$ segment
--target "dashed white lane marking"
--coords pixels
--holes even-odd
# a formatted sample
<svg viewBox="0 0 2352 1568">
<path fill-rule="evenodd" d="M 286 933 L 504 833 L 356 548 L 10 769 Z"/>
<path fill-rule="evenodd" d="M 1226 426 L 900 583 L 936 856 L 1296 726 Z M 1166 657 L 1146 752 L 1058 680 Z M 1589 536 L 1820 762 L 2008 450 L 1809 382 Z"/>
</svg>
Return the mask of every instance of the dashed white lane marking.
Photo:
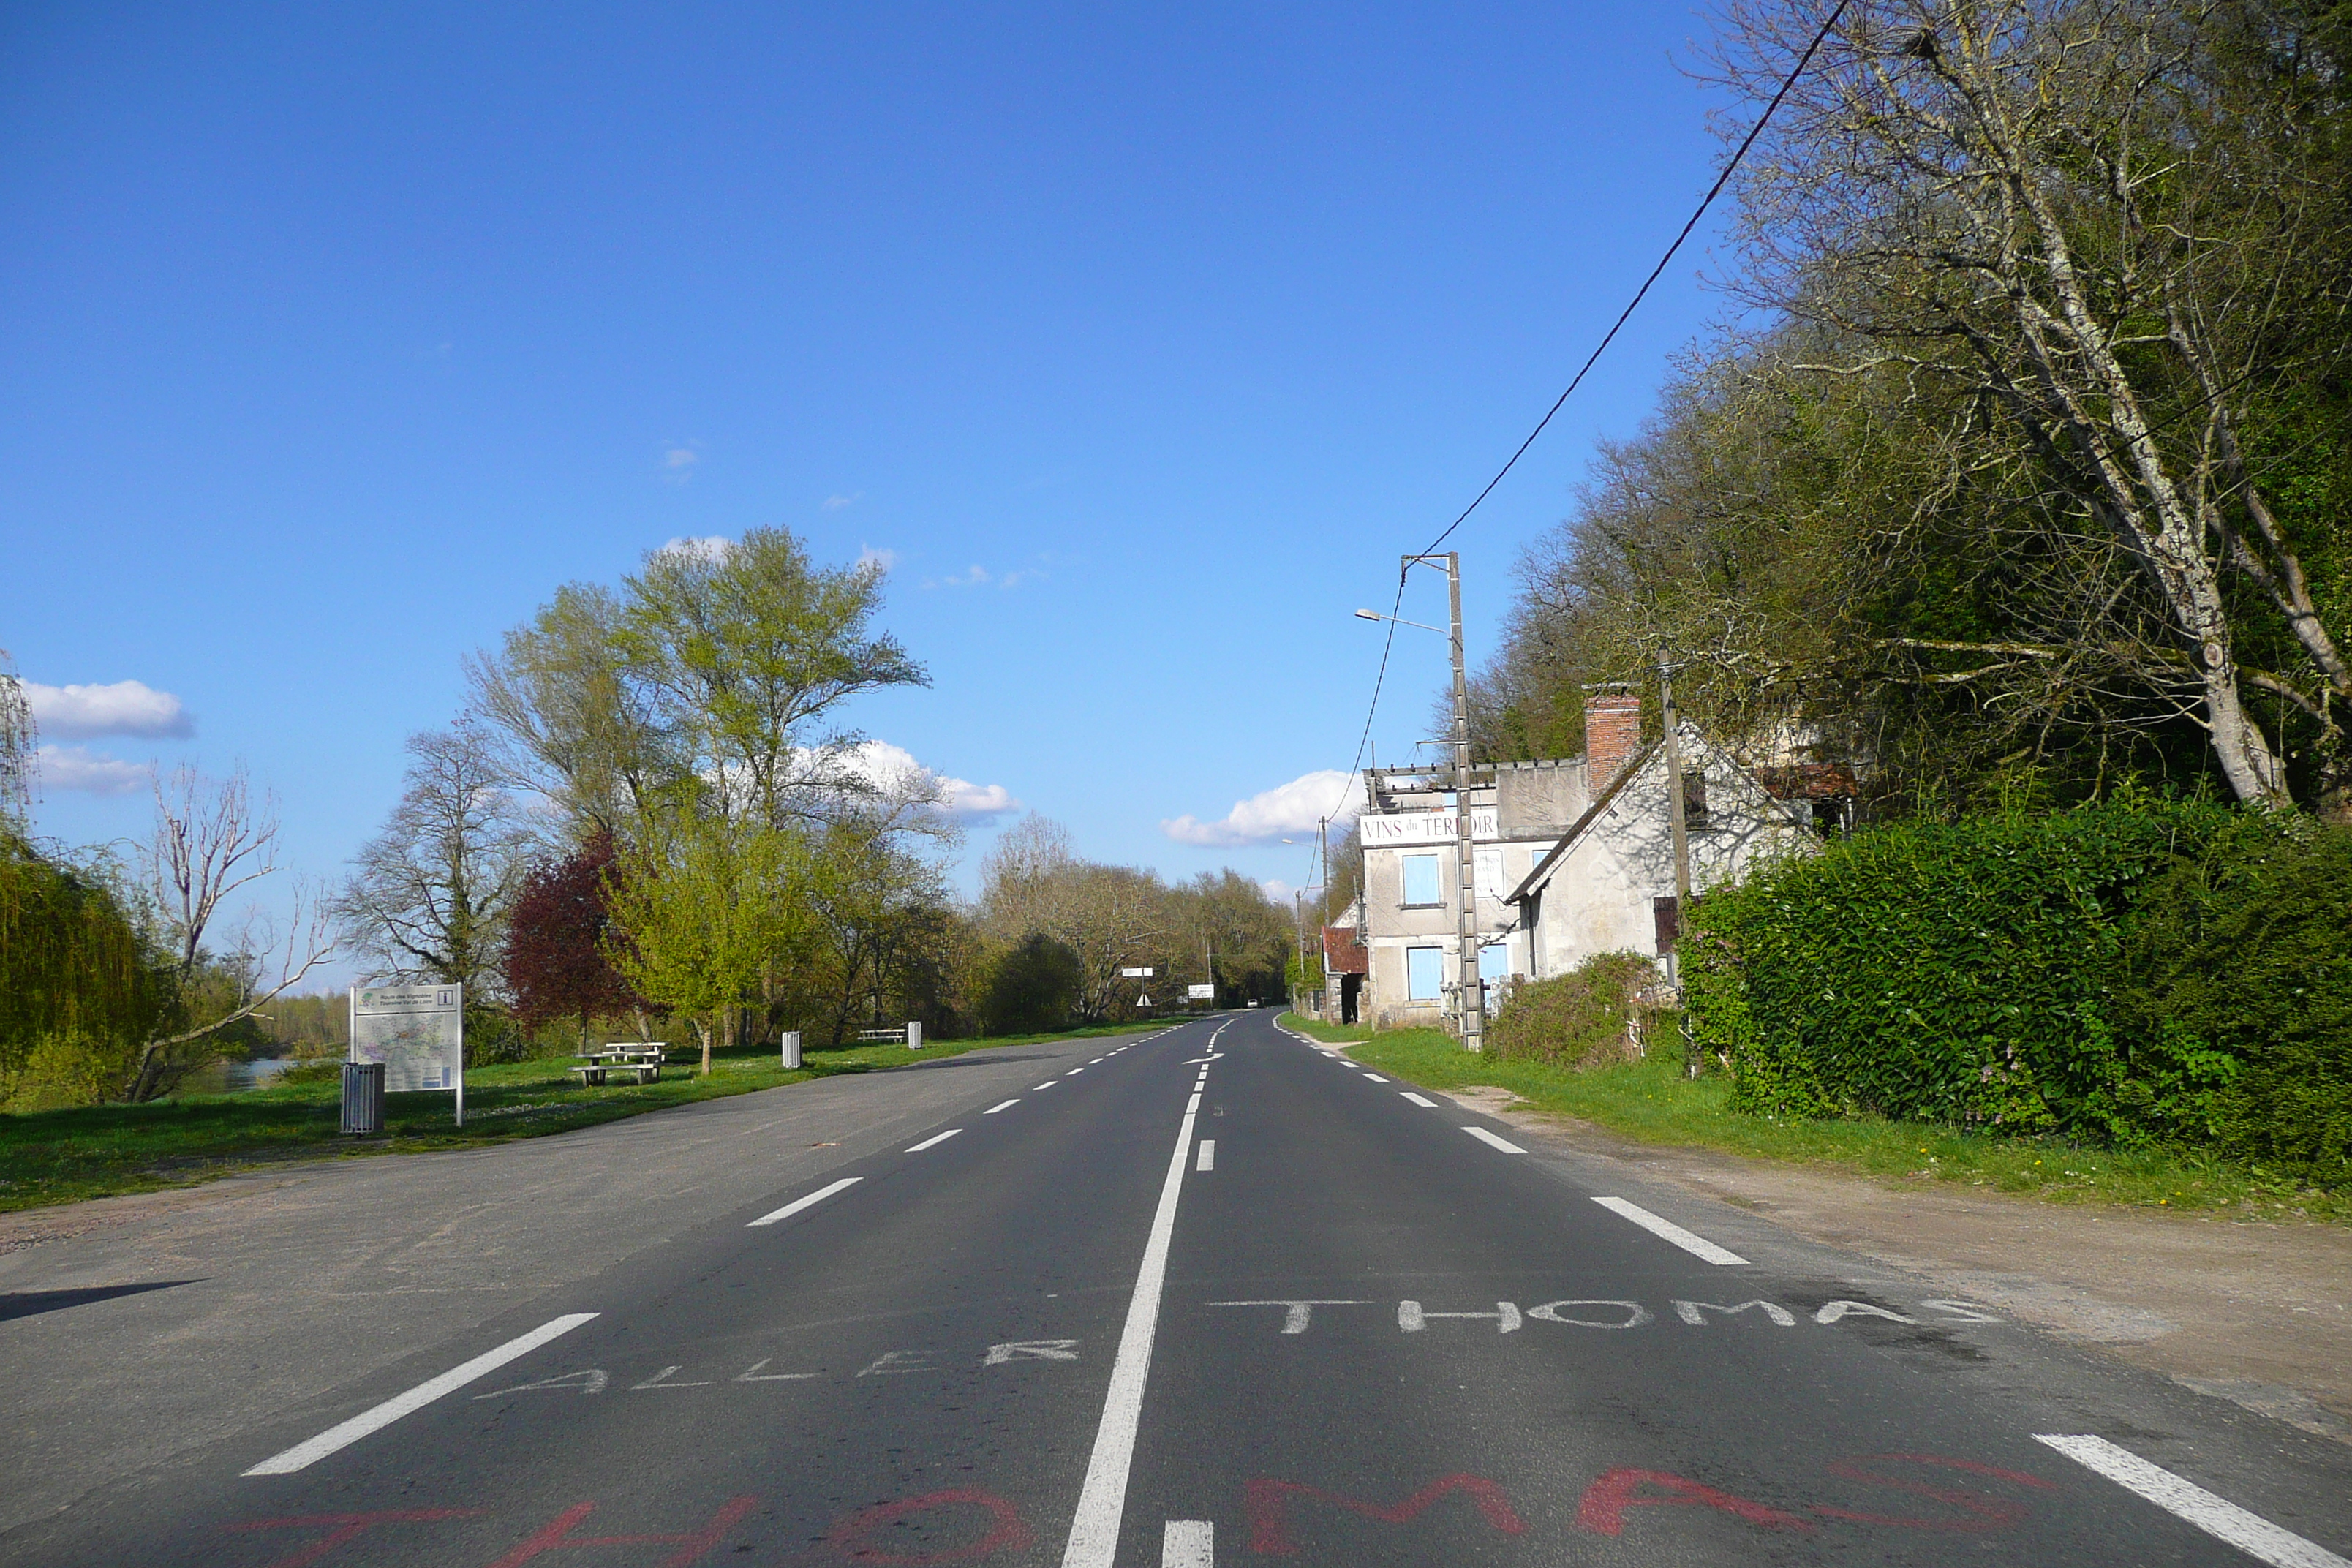
<svg viewBox="0 0 2352 1568">
<path fill-rule="evenodd" d="M 950 1128 L 940 1132 L 908 1148 L 905 1152 L 908 1153 L 920 1152 L 938 1145 L 959 1134 L 961 1130 L 958 1128 Z"/>
<path fill-rule="evenodd" d="M 1593 1201 L 1677 1247 L 1712 1264 L 1720 1265 L 1747 1265 L 1748 1260 L 1626 1200 L 1612 1196 L 1596 1196 Z"/>
<path fill-rule="evenodd" d="M 565 1314 L 341 1423 L 242 1472 L 247 1477 L 294 1473 L 599 1316 L 596 1312 Z"/>
<path fill-rule="evenodd" d="M 1033 1087 L 1038 1090 L 1045 1089 L 1055 1086 L 1059 1080 L 1049 1080 Z"/>
<path fill-rule="evenodd" d="M 1484 1128 L 1474 1126 L 1465 1126 L 1463 1131 L 1483 1142 L 1503 1152 L 1521 1155 L 1527 1152 L 1523 1148 L 1504 1139 Z"/>
<path fill-rule="evenodd" d="M 2222 1541 L 2276 1568 L 2352 1568 L 2346 1559 L 2280 1527 L 2099 1436 L 2089 1435 L 2035 1435 L 2035 1439 Z"/>
<path fill-rule="evenodd" d="M 1198 1172 L 1212 1172 L 1214 1167 L 1215 1143 L 1213 1140 L 1202 1140 L 1199 1145 L 1195 1167 Z"/>
<path fill-rule="evenodd" d="M 1150 1362 L 1172 1233 L 1201 1097 L 1194 1095 L 1181 1120 L 1144 1252 L 1116 1357 L 1106 1401 L 1063 1560 L 1063 1568 L 1112 1568 L 1119 1538 L 1129 1479 Z"/>
<path fill-rule="evenodd" d="M 1417 1106 L 1429 1109 L 1435 1109 L 1435 1102 L 1412 1091 L 1401 1091 L 1402 1098 Z"/>
<path fill-rule="evenodd" d="M 1106 1058 L 1101 1057 L 1090 1060 L 1087 1066 L 1097 1065 Z"/>
<path fill-rule="evenodd" d="M 1063 1077 L 1075 1076 L 1082 1072 L 1086 1069 L 1083 1067 L 1071 1069 Z"/>
<path fill-rule="evenodd" d="M 840 1179 L 828 1185 L 748 1223 L 748 1226 L 761 1226 L 773 1224 L 814 1205 L 858 1183 L 863 1178 L 853 1176 Z"/>
<path fill-rule="evenodd" d="M 1020 1100 L 1016 1097 L 1003 1100 L 983 1111 L 982 1115 L 994 1115 L 1018 1103 Z"/>
<path fill-rule="evenodd" d="M 1377 1083 L 1386 1083 L 1391 1081 L 1377 1074 L 1367 1072 L 1361 1075 L 1370 1081 Z"/>
<path fill-rule="evenodd" d="M 1213 1568 L 1213 1521 L 1169 1520 L 1164 1522 L 1160 1568 Z"/>
</svg>

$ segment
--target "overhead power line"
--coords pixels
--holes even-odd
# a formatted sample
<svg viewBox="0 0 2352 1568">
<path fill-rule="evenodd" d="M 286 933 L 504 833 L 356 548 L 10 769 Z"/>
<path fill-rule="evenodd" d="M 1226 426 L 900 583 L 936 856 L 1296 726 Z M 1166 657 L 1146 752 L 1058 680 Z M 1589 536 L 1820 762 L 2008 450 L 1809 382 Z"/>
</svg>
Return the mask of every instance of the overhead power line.
<svg viewBox="0 0 2352 1568">
<path fill-rule="evenodd" d="M 1711 207 L 1852 2 L 1838 0 L 1759 115 L 1667 247 L 1564 389 L 1512 454 L 1457 516 L 1419 553 L 1432 554 L 1462 526 L 1512 470 L 1585 379 Z M 1390 621 L 1367 717 L 1349 776 L 1355 779 L 1362 763 L 1393 643 L 1395 622 Z M 1401 568 L 1392 616 L 1401 608 L 1408 568 Z M 1345 803 L 1345 784 L 1334 809 Z"/>
</svg>

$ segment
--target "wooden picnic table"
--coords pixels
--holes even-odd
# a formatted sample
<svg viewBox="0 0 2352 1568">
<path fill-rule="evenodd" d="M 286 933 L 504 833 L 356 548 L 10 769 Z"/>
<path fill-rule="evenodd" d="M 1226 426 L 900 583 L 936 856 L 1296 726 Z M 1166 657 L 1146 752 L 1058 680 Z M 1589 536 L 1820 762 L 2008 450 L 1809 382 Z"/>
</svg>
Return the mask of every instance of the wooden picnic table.
<svg viewBox="0 0 2352 1568">
<path fill-rule="evenodd" d="M 567 1070 L 581 1077 L 585 1085 L 604 1085 L 606 1073 L 633 1072 L 640 1085 L 658 1080 L 666 1058 L 666 1042 L 617 1042 L 578 1054 L 583 1064 Z"/>
</svg>

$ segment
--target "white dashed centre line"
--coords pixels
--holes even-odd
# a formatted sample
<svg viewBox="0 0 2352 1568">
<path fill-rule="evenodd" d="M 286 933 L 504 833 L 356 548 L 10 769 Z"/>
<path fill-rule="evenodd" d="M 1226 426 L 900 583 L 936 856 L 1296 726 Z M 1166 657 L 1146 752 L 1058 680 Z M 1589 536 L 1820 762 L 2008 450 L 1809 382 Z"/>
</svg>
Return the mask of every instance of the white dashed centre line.
<svg viewBox="0 0 2352 1568">
<path fill-rule="evenodd" d="M 2280 1527 L 2101 1437 L 2089 1435 L 2035 1435 L 2035 1440 L 2051 1447 L 2211 1535 L 2276 1568 L 2352 1568 L 2346 1559 Z"/>
<path fill-rule="evenodd" d="M 1595 1196 L 1595 1202 L 1677 1247 L 1712 1264 L 1729 1266 L 1748 1265 L 1748 1260 L 1626 1200 L 1612 1196 Z"/>
<path fill-rule="evenodd" d="M 940 1132 L 908 1148 L 904 1152 L 910 1153 L 923 1152 L 959 1134 L 961 1130 L 958 1128 L 950 1128 Z"/>
<path fill-rule="evenodd" d="M 266 1459 L 241 1472 L 247 1477 L 294 1473 L 599 1316 L 594 1312 L 565 1314 L 340 1424 L 299 1445 Z"/>
<path fill-rule="evenodd" d="M 1367 1072 L 1362 1075 L 1369 1080 L 1377 1083 L 1386 1083 L 1390 1080 L 1376 1074 Z"/>
<path fill-rule="evenodd" d="M 1058 1080 L 1049 1080 L 1033 1087 L 1036 1089 L 1040 1090 L 1055 1087 Z"/>
<path fill-rule="evenodd" d="M 858 1183 L 863 1178 L 852 1176 L 840 1179 L 828 1185 L 748 1223 L 748 1227 L 762 1226 L 773 1224 L 814 1205 Z"/>
<path fill-rule="evenodd" d="M 1417 1106 L 1429 1109 L 1435 1109 L 1435 1102 L 1412 1091 L 1401 1091 L 1402 1098 Z"/>
<path fill-rule="evenodd" d="M 1468 1134 L 1500 1152 L 1512 1154 L 1524 1154 L 1526 1150 L 1481 1127 L 1466 1126 L 1462 1129 Z"/>
<path fill-rule="evenodd" d="M 986 1110 L 982 1114 L 987 1115 L 993 1115 L 1019 1103 L 1019 1098 L 1008 1099 Z"/>
</svg>

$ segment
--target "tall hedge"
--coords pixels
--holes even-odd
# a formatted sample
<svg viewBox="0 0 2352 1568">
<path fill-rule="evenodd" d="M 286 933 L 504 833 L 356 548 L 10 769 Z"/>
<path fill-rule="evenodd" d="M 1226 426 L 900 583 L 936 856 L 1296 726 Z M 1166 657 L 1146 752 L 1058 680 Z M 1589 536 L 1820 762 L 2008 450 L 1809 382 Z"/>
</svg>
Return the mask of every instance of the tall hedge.
<svg viewBox="0 0 2352 1568">
<path fill-rule="evenodd" d="M 2352 1126 L 2352 836 L 2280 814 L 2133 797 L 2045 816 L 2010 815 L 1955 824 L 1905 824 L 1855 835 L 1700 900 L 1683 953 L 1687 1000 L 1700 1047 L 1731 1066 L 1733 1106 L 1759 1113 L 1814 1117 L 1864 1111 L 2011 1131 L 2053 1131 L 2101 1145 L 2189 1142 L 2275 1161 L 2315 1180 L 2345 1180 Z"/>
</svg>

